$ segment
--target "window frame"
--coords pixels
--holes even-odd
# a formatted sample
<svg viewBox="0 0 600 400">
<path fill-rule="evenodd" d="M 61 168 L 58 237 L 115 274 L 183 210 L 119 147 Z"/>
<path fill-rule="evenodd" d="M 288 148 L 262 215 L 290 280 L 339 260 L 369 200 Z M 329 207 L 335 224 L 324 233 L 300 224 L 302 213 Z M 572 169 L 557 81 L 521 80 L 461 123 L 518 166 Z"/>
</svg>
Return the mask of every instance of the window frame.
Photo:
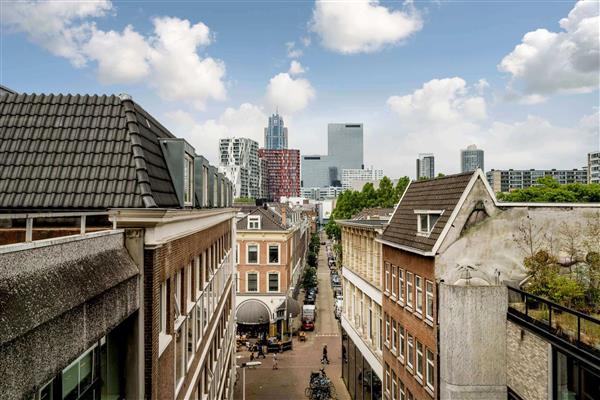
<svg viewBox="0 0 600 400">
<path fill-rule="evenodd" d="M 246 274 L 246 293 L 259 293 L 260 291 L 260 273 L 257 271 L 247 271 Z M 256 275 L 256 290 L 252 292 L 249 288 L 249 276 L 253 274 Z"/>
<path fill-rule="evenodd" d="M 406 343 L 405 329 L 402 325 L 398 324 L 398 335 L 399 339 L 398 350 L 398 357 L 399 361 L 403 364 L 405 363 L 405 341 Z"/>
<path fill-rule="evenodd" d="M 267 263 L 270 265 L 280 265 L 281 261 L 281 244 L 279 243 L 268 243 L 267 246 Z M 272 246 L 277 247 L 277 262 L 271 262 L 270 258 L 271 256 L 270 252 Z"/>
<path fill-rule="evenodd" d="M 428 348 L 426 348 L 426 361 L 427 365 L 425 370 L 426 374 L 426 386 L 432 391 L 436 390 L 435 389 L 435 357 L 433 352 Z M 429 367 L 431 367 L 431 375 L 430 377 L 430 372 Z M 431 358 L 428 356 L 431 355 Z"/>
<path fill-rule="evenodd" d="M 397 278 L 397 272 L 398 268 L 397 266 L 392 264 L 391 267 L 391 295 L 395 300 L 397 297 L 397 283 L 398 285 Z"/>
<path fill-rule="evenodd" d="M 405 295 L 405 289 L 404 285 L 405 281 L 404 276 L 404 269 L 398 267 L 398 300 L 402 305 L 404 302 L 405 298 L 404 293 Z"/>
<path fill-rule="evenodd" d="M 413 288 L 413 273 L 408 271 L 406 271 L 406 306 L 412 309 L 413 307 L 413 295 L 414 297 Z"/>
<path fill-rule="evenodd" d="M 393 319 L 391 319 L 392 331 L 391 341 L 392 345 L 391 350 L 392 348 L 392 353 L 397 356 L 397 350 L 398 346 L 397 345 L 398 339 L 398 335 L 397 322 Z"/>
<path fill-rule="evenodd" d="M 437 222 L 444 212 L 444 210 L 414 210 L 414 212 L 417 216 L 417 236 L 428 237 L 432 232 Z M 427 226 L 423 227 L 424 222 Z"/>
<path fill-rule="evenodd" d="M 415 349 L 415 368 L 416 366 L 415 371 L 417 377 L 420 378 L 421 382 L 423 381 L 423 363 L 424 360 L 423 355 L 424 347 L 422 343 L 417 340 L 415 340 L 416 344 Z"/>
<path fill-rule="evenodd" d="M 384 317 L 385 321 L 385 341 L 386 347 L 390 348 L 391 325 L 390 322 L 390 316 L 386 313 Z"/>
<path fill-rule="evenodd" d="M 434 319 L 434 286 L 432 281 L 426 280 L 425 284 L 426 290 L 426 304 L 425 302 L 426 320 L 427 320 L 433 323 Z M 429 285 L 431 287 L 431 291 L 428 290 Z"/>
<path fill-rule="evenodd" d="M 267 272 L 267 292 L 270 293 L 278 293 L 280 292 L 281 284 L 280 280 L 281 274 L 277 271 L 271 271 Z M 270 277 L 271 279 L 271 275 L 276 275 L 277 277 L 277 290 L 271 290 L 270 283 L 271 285 Z"/>
<path fill-rule="evenodd" d="M 390 291 L 390 263 L 386 262 L 384 268 L 385 272 L 384 287 L 385 293 L 389 295 Z"/>
<path fill-rule="evenodd" d="M 184 158 L 184 206 L 192 206 L 194 199 L 194 157 L 186 152 Z"/>
<path fill-rule="evenodd" d="M 260 264 L 260 245 L 257 243 L 252 242 L 254 243 L 247 243 L 246 246 L 246 264 L 252 265 L 256 265 Z M 256 262 L 250 262 L 250 256 L 249 258 L 250 251 L 250 247 L 255 245 L 256 249 Z"/>
<path fill-rule="evenodd" d="M 409 370 L 414 371 L 414 336 L 411 334 L 407 332 L 407 344 L 406 361 L 406 365 Z"/>
<path fill-rule="evenodd" d="M 416 313 L 422 316 L 423 312 L 423 278 L 415 273 L 414 277 L 415 281 L 414 288 L 415 286 L 415 309 Z"/>
<path fill-rule="evenodd" d="M 260 230 L 261 228 L 261 219 L 260 215 L 248 215 L 247 220 L 247 229 L 250 230 Z"/>
</svg>

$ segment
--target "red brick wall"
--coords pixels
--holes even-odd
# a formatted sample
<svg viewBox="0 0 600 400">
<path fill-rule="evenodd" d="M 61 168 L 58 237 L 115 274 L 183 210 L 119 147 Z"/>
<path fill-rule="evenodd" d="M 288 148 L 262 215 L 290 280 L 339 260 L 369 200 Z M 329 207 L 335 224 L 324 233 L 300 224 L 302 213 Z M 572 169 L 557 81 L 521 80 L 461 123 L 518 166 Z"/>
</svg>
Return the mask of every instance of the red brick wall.
<svg viewBox="0 0 600 400">
<path fill-rule="evenodd" d="M 429 348 L 433 353 L 437 364 L 437 335 L 435 327 L 426 323 L 426 296 L 425 283 L 427 279 L 433 283 L 434 315 L 433 321 L 436 321 L 436 288 L 434 274 L 434 268 L 435 262 L 433 257 L 427 257 L 383 245 L 383 258 L 382 279 L 384 292 L 383 297 L 383 312 L 388 314 L 391 318 L 401 325 L 415 338 L 414 347 L 414 369 L 412 373 L 406 367 L 406 357 L 403 365 L 384 344 L 384 363 L 388 364 L 405 386 L 417 399 L 429 399 L 433 397 L 425 389 L 426 381 L 426 352 L 425 348 Z M 406 307 L 402 306 L 385 291 L 386 265 L 398 267 L 413 273 L 413 310 L 411 311 Z M 414 313 L 416 305 L 415 274 L 423 278 L 423 313 L 420 317 Z M 425 346 L 423 350 L 423 380 L 421 384 L 416 378 L 416 340 Z M 384 333 L 386 325 L 384 317 L 383 323 Z M 406 274 L 403 286 L 406 288 Z M 437 376 L 434 379 L 434 384 L 437 385 Z M 387 385 L 384 381 L 384 393 Z M 437 365 L 434 368 L 437 374 Z M 390 270 L 390 280 L 392 275 Z M 406 292 L 404 296 L 406 302 Z"/>
<path fill-rule="evenodd" d="M 262 240 L 240 240 L 238 237 L 239 251 L 239 260 L 238 267 L 239 287 L 238 289 L 240 294 L 246 293 L 246 272 L 259 272 L 259 293 L 267 293 L 267 288 L 268 272 L 277 271 L 280 275 L 280 292 L 287 291 L 289 284 L 290 266 L 289 241 L 285 240 L 272 240 L 268 239 Z M 280 245 L 280 260 L 279 264 L 268 264 L 268 245 L 272 243 L 276 243 Z M 247 264 L 247 244 L 259 244 L 259 264 Z"/>
</svg>

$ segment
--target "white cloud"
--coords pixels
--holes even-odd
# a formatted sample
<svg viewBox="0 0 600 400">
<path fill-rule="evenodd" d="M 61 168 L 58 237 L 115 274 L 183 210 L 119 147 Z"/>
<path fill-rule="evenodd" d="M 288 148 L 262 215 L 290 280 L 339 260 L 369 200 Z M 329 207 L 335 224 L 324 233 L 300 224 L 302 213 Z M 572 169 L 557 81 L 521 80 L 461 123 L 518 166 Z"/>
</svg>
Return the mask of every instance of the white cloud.
<svg viewBox="0 0 600 400">
<path fill-rule="evenodd" d="M 153 71 L 152 83 L 156 86 L 161 97 L 171 100 L 189 101 L 198 109 L 203 109 L 207 99 L 223 100 L 226 96 L 226 91 L 223 79 L 225 72 L 225 66 L 223 62 L 209 57 L 201 58 L 197 51 L 199 47 L 208 45 L 211 41 L 209 28 L 201 22 L 193 25 L 187 20 L 166 17 L 154 19 L 156 37 L 152 39 L 152 50 L 148 59 Z"/>
<path fill-rule="evenodd" d="M 223 100 L 227 96 L 224 82 L 225 66 L 222 61 L 209 57 L 200 57 L 198 50 L 212 43 L 212 36 L 209 28 L 201 22 L 194 24 L 185 19 L 162 17 L 153 19 L 154 34 L 146 37 L 137 32 L 130 24 L 121 32 L 99 30 L 91 19 L 102 16 L 112 9 L 111 1 L 38 1 L 10 2 L 3 6 L 2 22 L 14 31 L 25 32 L 31 41 L 47 49 L 54 54 L 68 59 L 75 67 L 83 67 L 90 61 L 97 61 L 98 80 L 106 84 L 130 84 L 138 82 L 144 77 L 163 99 L 188 102 L 197 109 L 203 109 L 208 99 Z"/>
<path fill-rule="evenodd" d="M 477 91 L 480 95 L 484 93 L 490 86 L 489 82 L 486 79 L 482 78 L 478 80 L 478 81 L 474 86 Z"/>
<path fill-rule="evenodd" d="M 387 45 L 397 44 L 422 28 L 422 20 L 419 14 L 412 6 L 412 2 L 408 2 L 405 10 L 391 10 L 379 4 L 379 0 L 360 0 L 352 2 L 330 2 L 322 0 L 317 0 L 314 8 L 311 29 L 320 36 L 322 44 L 330 50 L 346 54 L 375 52 Z"/>
<path fill-rule="evenodd" d="M 300 49 L 295 48 L 295 42 L 291 41 L 292 42 L 286 42 L 287 56 L 290 58 L 298 58 L 302 56 L 304 52 Z"/>
<path fill-rule="evenodd" d="M 127 26 L 122 33 L 111 31 L 106 32 L 93 29 L 94 30 L 88 43 L 83 46 L 83 51 L 86 56 L 98 62 L 98 77 L 101 82 L 105 84 L 109 84 L 125 82 L 135 82 L 149 75 L 150 71 L 150 66 L 147 61 L 151 48 L 143 36 L 133 30 L 133 26 Z"/>
<path fill-rule="evenodd" d="M 440 79 L 434 79 L 426 83 L 419 89 L 410 94 L 402 96 L 392 96 L 386 101 L 391 110 L 398 114 L 402 120 L 413 125 L 446 126 L 451 123 L 465 124 L 486 118 L 486 103 L 483 97 L 470 95 L 465 81 L 458 77 Z"/>
<path fill-rule="evenodd" d="M 305 37 L 303 37 L 300 39 L 303 45 L 306 47 L 310 46 L 311 42 L 311 38 L 307 36 Z"/>
<path fill-rule="evenodd" d="M 25 33 L 30 41 L 44 48 L 53 54 L 68 59 L 75 67 L 83 67 L 86 63 L 86 58 L 81 52 L 81 47 L 89 38 L 94 25 L 86 19 L 103 16 L 112 9 L 112 3 L 108 0 L 101 0 L 97 1 L 76 1 L 72 2 L 58 1 L 18 1 L 3 2 L 2 24 L 14 31 Z"/>
<path fill-rule="evenodd" d="M 597 114 L 585 117 L 573 126 L 559 126 L 544 118 L 532 115 L 517 121 L 490 121 L 487 116 L 485 99 L 475 94 L 479 85 L 468 86 L 463 79 L 456 77 L 429 81 L 412 93 L 401 96 L 391 96 L 387 104 L 397 117 L 393 130 L 385 127 L 375 127 L 378 131 L 377 148 L 372 150 L 377 154 L 376 159 L 386 164 L 382 165 L 392 176 L 409 173 L 414 178 L 414 160 L 419 152 L 433 152 L 436 157 L 436 171 L 448 174 L 460 171 L 459 150 L 474 142 L 485 151 L 485 168 L 516 168 L 579 168 L 585 163 L 585 153 L 598 144 Z"/>
<path fill-rule="evenodd" d="M 288 73 L 291 75 L 298 75 L 306 72 L 306 70 L 301 64 L 301 63 L 295 60 L 292 60 L 291 63 Z"/>
<path fill-rule="evenodd" d="M 195 148 L 196 152 L 206 157 L 214 164 L 218 165 L 218 149 L 219 139 L 233 136 L 250 138 L 257 141 L 262 148 L 263 142 L 263 130 L 267 120 L 267 116 L 261 107 L 248 103 L 242 103 L 239 108 L 228 108 L 216 119 L 208 120 L 202 123 L 198 122 L 191 113 L 180 110 L 169 112 L 166 116 L 173 133 L 181 137 L 185 137 Z"/>
<path fill-rule="evenodd" d="M 268 86 L 266 97 L 268 104 L 272 107 L 277 107 L 284 114 L 292 114 L 305 108 L 308 104 L 315 96 L 315 90 L 307 79 L 298 78 L 294 79 L 289 73 L 281 73 L 270 79 Z"/>
<path fill-rule="evenodd" d="M 561 19 L 560 25 L 563 30 L 559 32 L 552 32 L 545 29 L 539 29 L 525 34 L 520 44 L 516 46 L 512 52 L 504 57 L 498 67 L 500 71 L 509 73 L 512 78 L 511 84 L 519 85 L 524 95 L 536 95 L 534 102 L 540 102 L 541 98 L 556 93 L 585 93 L 598 89 L 600 82 L 600 20 L 598 3 L 594 1 L 579 1 L 574 7 L 566 18 Z"/>
</svg>

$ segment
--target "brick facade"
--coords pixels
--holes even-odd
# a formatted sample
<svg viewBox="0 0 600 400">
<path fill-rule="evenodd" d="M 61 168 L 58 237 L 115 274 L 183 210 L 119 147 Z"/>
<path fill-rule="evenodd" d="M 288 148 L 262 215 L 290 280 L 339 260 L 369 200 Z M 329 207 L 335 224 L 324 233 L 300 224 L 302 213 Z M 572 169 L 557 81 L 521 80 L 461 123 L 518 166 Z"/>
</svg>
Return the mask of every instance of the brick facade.
<svg viewBox="0 0 600 400">
<path fill-rule="evenodd" d="M 544 400 L 549 398 L 549 381 L 551 372 L 549 369 L 549 343 L 533 333 L 507 320 L 507 337 L 506 341 L 507 351 L 507 385 L 520 396 L 525 400 Z"/>
<path fill-rule="evenodd" d="M 433 290 L 433 321 L 436 321 L 436 288 L 434 276 L 434 258 L 419 255 L 384 245 L 383 250 L 383 265 L 382 272 L 384 348 L 384 395 L 391 399 L 398 398 L 386 393 L 387 388 L 393 389 L 392 383 L 388 384 L 388 375 L 385 366 L 389 366 L 391 378 L 395 374 L 398 380 L 398 388 L 403 387 L 408 399 L 408 391 L 416 399 L 423 399 L 436 398 L 437 386 L 437 334 L 434 322 L 428 320 L 426 316 L 427 301 L 426 296 L 426 282 L 430 282 Z M 433 353 L 434 367 L 434 390 L 427 388 L 426 380 L 427 376 L 427 349 Z M 419 315 L 416 311 L 417 300 L 416 279 L 418 275 L 422 280 L 422 288 L 421 295 L 423 312 Z M 423 378 L 417 377 L 417 342 L 422 344 L 423 348 L 422 366 Z M 412 307 L 407 306 L 407 272 L 412 274 Z M 410 334 L 413 338 L 413 368 L 408 368 L 408 340 Z M 400 327 L 404 328 L 404 362 L 401 361 L 400 338 Z M 392 351 L 393 327 L 394 321 L 397 327 L 396 354 Z M 399 275 L 398 270 L 402 270 L 403 279 L 404 295 L 399 297 Z M 387 317 L 389 318 L 390 342 L 386 343 Z M 391 278 L 395 275 L 395 282 Z"/>
<path fill-rule="evenodd" d="M 268 272 L 279 272 L 279 293 L 284 293 L 288 290 L 293 267 L 289 249 L 292 243 L 292 237 L 286 239 L 287 232 L 283 232 L 279 238 L 267 238 L 255 240 L 251 238 L 245 239 L 238 238 L 237 245 L 239 249 L 238 258 L 238 293 L 257 293 L 255 292 L 247 292 L 246 276 L 247 272 L 259 272 L 259 282 L 258 293 L 268 293 Z M 248 264 L 247 255 L 247 249 L 249 244 L 258 244 L 259 252 L 258 264 Z M 279 245 L 279 263 L 275 264 L 268 263 L 268 249 L 270 244 L 275 244 Z"/>
</svg>

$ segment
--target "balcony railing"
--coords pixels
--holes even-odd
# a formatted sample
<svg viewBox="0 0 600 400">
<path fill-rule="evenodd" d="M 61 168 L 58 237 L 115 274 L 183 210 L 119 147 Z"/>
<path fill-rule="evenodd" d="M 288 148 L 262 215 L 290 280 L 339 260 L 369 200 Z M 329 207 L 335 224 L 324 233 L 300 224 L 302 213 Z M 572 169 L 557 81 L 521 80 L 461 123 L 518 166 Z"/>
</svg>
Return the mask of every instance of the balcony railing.
<svg viewBox="0 0 600 400">
<path fill-rule="evenodd" d="M 545 299 L 514 288 L 508 287 L 508 299 L 509 303 L 508 313 L 518 316 L 544 331 L 569 343 L 586 352 L 593 353 L 596 357 L 600 356 L 600 320 L 586 314 L 568 308 Z"/>
</svg>

